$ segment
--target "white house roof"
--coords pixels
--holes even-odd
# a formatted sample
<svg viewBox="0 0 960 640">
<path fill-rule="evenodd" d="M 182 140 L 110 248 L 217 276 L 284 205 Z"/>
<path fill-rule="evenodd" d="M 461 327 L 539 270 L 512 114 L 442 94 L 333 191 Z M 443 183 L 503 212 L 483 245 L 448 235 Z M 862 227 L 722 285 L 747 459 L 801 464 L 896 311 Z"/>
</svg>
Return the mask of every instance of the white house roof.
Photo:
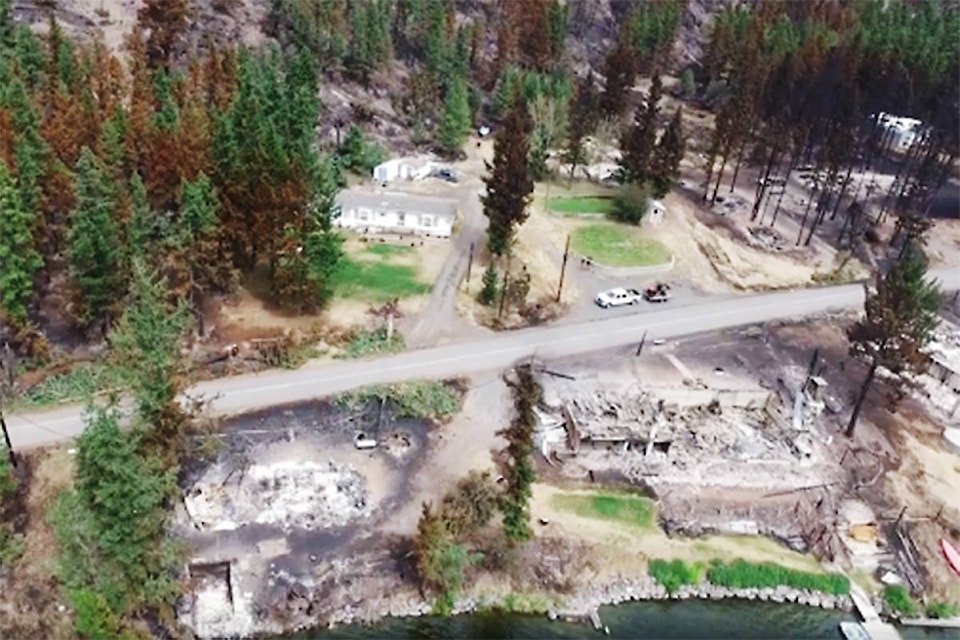
<svg viewBox="0 0 960 640">
<path fill-rule="evenodd" d="M 457 211 L 458 205 L 457 200 L 450 199 L 390 192 L 380 192 L 349 190 L 342 190 L 335 199 L 342 209 L 360 207 L 412 212 L 442 216 L 454 217 Z"/>
</svg>

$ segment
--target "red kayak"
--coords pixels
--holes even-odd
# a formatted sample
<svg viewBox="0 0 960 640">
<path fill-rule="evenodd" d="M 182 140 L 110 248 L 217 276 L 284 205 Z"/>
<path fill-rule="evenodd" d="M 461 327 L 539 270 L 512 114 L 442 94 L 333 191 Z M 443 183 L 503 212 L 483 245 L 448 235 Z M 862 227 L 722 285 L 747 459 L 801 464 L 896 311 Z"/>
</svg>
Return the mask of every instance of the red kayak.
<svg viewBox="0 0 960 640">
<path fill-rule="evenodd" d="M 942 538 L 940 541 L 941 548 L 944 556 L 947 562 L 956 573 L 960 576 L 960 551 L 946 539 Z"/>
</svg>

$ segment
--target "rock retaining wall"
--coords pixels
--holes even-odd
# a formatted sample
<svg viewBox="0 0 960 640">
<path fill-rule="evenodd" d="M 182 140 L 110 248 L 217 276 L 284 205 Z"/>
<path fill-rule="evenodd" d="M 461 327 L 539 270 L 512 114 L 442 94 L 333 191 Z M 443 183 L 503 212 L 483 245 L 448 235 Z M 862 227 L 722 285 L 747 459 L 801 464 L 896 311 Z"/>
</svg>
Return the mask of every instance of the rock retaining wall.
<svg viewBox="0 0 960 640">
<path fill-rule="evenodd" d="M 710 600 L 735 599 L 797 604 L 827 609 L 852 610 L 852 604 L 849 596 L 838 596 L 787 587 L 730 589 L 705 582 L 697 585 L 685 585 L 672 595 L 652 578 L 648 576 L 640 579 L 622 579 L 609 584 L 584 586 L 566 598 L 563 604 L 549 609 L 544 612 L 550 619 L 561 619 L 571 621 L 586 621 L 602 606 L 617 605 L 634 601 L 705 599 Z M 393 603 L 382 611 L 382 617 L 412 617 L 430 615 L 433 609 L 429 602 L 412 598 Z M 494 599 L 471 596 L 459 599 L 453 611 L 453 615 L 461 615 L 504 605 L 505 599 Z M 332 625 L 375 621 L 356 615 L 360 612 L 346 609 L 336 613 L 328 623 Z"/>
</svg>

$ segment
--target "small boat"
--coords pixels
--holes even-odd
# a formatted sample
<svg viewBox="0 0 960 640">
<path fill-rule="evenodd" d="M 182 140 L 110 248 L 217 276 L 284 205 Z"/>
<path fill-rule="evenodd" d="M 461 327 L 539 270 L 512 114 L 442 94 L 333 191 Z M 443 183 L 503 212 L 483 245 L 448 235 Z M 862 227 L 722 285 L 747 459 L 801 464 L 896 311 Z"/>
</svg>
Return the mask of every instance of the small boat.
<svg viewBox="0 0 960 640">
<path fill-rule="evenodd" d="M 859 622 L 845 621 L 839 624 L 840 631 L 846 640 L 871 640 L 871 637 L 864 627 Z"/>
<path fill-rule="evenodd" d="M 956 574 L 960 575 L 960 551 L 945 538 L 941 538 L 940 545 L 944 556 L 947 562 Z"/>
</svg>

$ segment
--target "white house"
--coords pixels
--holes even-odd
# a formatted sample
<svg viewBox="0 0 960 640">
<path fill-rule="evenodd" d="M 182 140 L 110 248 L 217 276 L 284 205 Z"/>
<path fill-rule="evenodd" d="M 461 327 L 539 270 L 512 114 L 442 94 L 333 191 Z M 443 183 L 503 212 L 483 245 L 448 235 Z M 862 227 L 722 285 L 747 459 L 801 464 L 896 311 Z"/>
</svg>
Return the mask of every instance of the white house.
<svg viewBox="0 0 960 640">
<path fill-rule="evenodd" d="M 341 191 L 337 198 L 341 213 L 335 222 L 340 227 L 353 229 L 361 233 L 398 233 L 443 238 L 449 238 L 452 234 L 458 208 L 457 200 L 396 193 L 365 191 L 352 189 Z"/>
<path fill-rule="evenodd" d="M 376 166 L 372 172 L 374 180 L 381 184 L 385 184 L 399 179 L 408 180 L 422 179 L 430 175 L 434 168 L 434 163 L 426 159 L 408 158 L 395 158 Z"/>
<path fill-rule="evenodd" d="M 921 140 L 925 132 L 922 121 L 913 118 L 896 116 L 882 112 L 875 116 L 882 133 L 882 144 L 893 151 L 900 153 L 906 153 L 916 143 Z"/>
</svg>

